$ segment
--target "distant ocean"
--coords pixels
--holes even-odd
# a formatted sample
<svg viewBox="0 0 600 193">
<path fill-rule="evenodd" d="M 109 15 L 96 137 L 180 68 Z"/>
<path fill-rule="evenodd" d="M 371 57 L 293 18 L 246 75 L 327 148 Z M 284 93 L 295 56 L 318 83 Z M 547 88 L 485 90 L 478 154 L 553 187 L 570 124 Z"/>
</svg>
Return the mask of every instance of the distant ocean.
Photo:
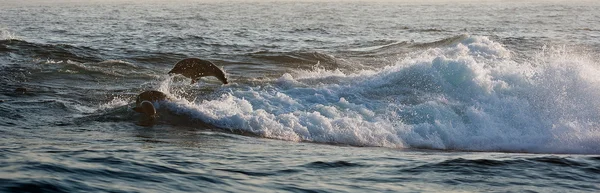
<svg viewBox="0 0 600 193">
<path fill-rule="evenodd" d="M 7 1 L 0 8 L 0 192 L 500 192 L 600 192 L 600 2 L 476 1 L 421 2 L 411 1 L 381 2 L 353 1 L 325 2 L 207 2 L 191 1 L 92 1 Z M 189 56 L 209 60 L 226 71 L 230 83 L 224 86 L 215 77 L 205 77 L 193 85 L 188 78 L 166 74 L 176 62 Z M 132 110 L 136 95 L 147 90 L 159 90 L 174 100 L 155 103 L 160 115 L 155 126 L 138 126 L 140 115 Z"/>
</svg>

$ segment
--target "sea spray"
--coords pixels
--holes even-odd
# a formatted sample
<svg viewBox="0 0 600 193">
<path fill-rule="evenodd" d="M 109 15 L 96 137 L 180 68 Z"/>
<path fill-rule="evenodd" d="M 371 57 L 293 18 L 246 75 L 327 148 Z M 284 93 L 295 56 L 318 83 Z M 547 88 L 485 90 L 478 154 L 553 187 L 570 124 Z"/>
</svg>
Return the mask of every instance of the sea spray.
<svg viewBox="0 0 600 193">
<path fill-rule="evenodd" d="M 21 40 L 21 38 L 14 33 L 13 33 L 8 30 L 4 29 L 0 27 L 0 40 Z"/>
<path fill-rule="evenodd" d="M 362 70 L 350 73 L 333 70 L 316 69 L 286 74 L 268 84 L 257 86 L 240 86 L 228 89 L 222 96 L 195 102 L 182 99 L 170 104 L 169 108 L 185 116 L 232 130 L 244 130 L 264 137 L 294 141 L 304 141 L 362 146 L 378 146 L 400 148 L 422 148 L 479 151 L 536 152 L 561 153 L 600 153 L 596 145 L 600 137 L 596 129 L 600 118 L 600 88 L 595 77 L 589 75 L 591 71 L 597 71 L 596 64 L 583 58 L 572 60 L 574 53 L 551 53 L 523 62 L 516 62 L 510 52 L 500 44 L 486 37 L 468 36 L 457 43 L 415 52 L 391 65 L 378 70 Z M 158 90 L 168 91 L 171 79 Z"/>
</svg>

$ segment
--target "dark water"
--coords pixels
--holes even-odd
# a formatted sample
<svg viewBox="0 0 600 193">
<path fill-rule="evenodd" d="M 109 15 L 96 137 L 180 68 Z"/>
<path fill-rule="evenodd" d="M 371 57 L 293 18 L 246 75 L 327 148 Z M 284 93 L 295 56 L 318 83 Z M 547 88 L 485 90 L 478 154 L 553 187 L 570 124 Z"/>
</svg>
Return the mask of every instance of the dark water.
<svg viewBox="0 0 600 193">
<path fill-rule="evenodd" d="M 0 192 L 448 192 L 595 192 L 600 190 L 600 29 L 599 3 L 588 1 L 564 3 L 548 2 L 426 3 L 404 2 L 375 3 L 369 2 L 283 2 L 211 3 L 192 1 L 162 2 L 79 2 L 7 1 L 0 9 L 0 181 Z M 190 85 L 188 79 L 166 75 L 175 62 L 188 57 L 209 59 L 225 70 L 231 83 L 223 86 L 215 77 L 204 78 L 197 84 Z M 174 100 L 155 103 L 159 113 L 157 124 L 151 127 L 138 126 L 140 115 L 130 109 L 135 96 L 146 90 L 160 90 Z"/>
</svg>

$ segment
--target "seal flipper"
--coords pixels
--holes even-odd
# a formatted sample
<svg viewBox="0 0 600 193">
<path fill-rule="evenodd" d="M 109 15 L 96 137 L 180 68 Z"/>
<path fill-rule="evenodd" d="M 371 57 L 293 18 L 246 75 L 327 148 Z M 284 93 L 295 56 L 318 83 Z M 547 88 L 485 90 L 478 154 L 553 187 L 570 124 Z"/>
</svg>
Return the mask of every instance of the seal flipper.
<svg viewBox="0 0 600 193">
<path fill-rule="evenodd" d="M 226 77 L 222 76 L 217 76 L 218 79 L 224 84 L 228 84 L 228 81 Z"/>
</svg>

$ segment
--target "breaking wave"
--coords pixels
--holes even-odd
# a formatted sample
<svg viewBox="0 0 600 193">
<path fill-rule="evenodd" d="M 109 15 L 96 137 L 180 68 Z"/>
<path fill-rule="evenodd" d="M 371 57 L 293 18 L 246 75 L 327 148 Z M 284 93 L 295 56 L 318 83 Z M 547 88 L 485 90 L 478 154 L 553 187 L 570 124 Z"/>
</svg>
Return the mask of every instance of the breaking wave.
<svg viewBox="0 0 600 193">
<path fill-rule="evenodd" d="M 514 59 L 510 50 L 486 37 L 468 36 L 455 43 L 411 53 L 393 64 L 377 70 L 361 70 L 350 73 L 327 69 L 300 70 L 294 73 L 287 73 L 265 85 L 253 86 L 225 87 L 220 97 L 193 102 L 182 100 L 166 104 L 167 108 L 182 115 L 228 129 L 248 131 L 264 137 L 295 141 L 304 141 L 362 146 L 378 146 L 398 148 L 419 148 L 451 150 L 557 153 L 600 153 L 600 135 L 598 131 L 600 120 L 600 80 L 596 75 L 600 70 L 594 60 L 581 54 L 569 52 L 567 48 L 554 48 L 541 51 L 536 57 L 520 62 Z"/>
</svg>

